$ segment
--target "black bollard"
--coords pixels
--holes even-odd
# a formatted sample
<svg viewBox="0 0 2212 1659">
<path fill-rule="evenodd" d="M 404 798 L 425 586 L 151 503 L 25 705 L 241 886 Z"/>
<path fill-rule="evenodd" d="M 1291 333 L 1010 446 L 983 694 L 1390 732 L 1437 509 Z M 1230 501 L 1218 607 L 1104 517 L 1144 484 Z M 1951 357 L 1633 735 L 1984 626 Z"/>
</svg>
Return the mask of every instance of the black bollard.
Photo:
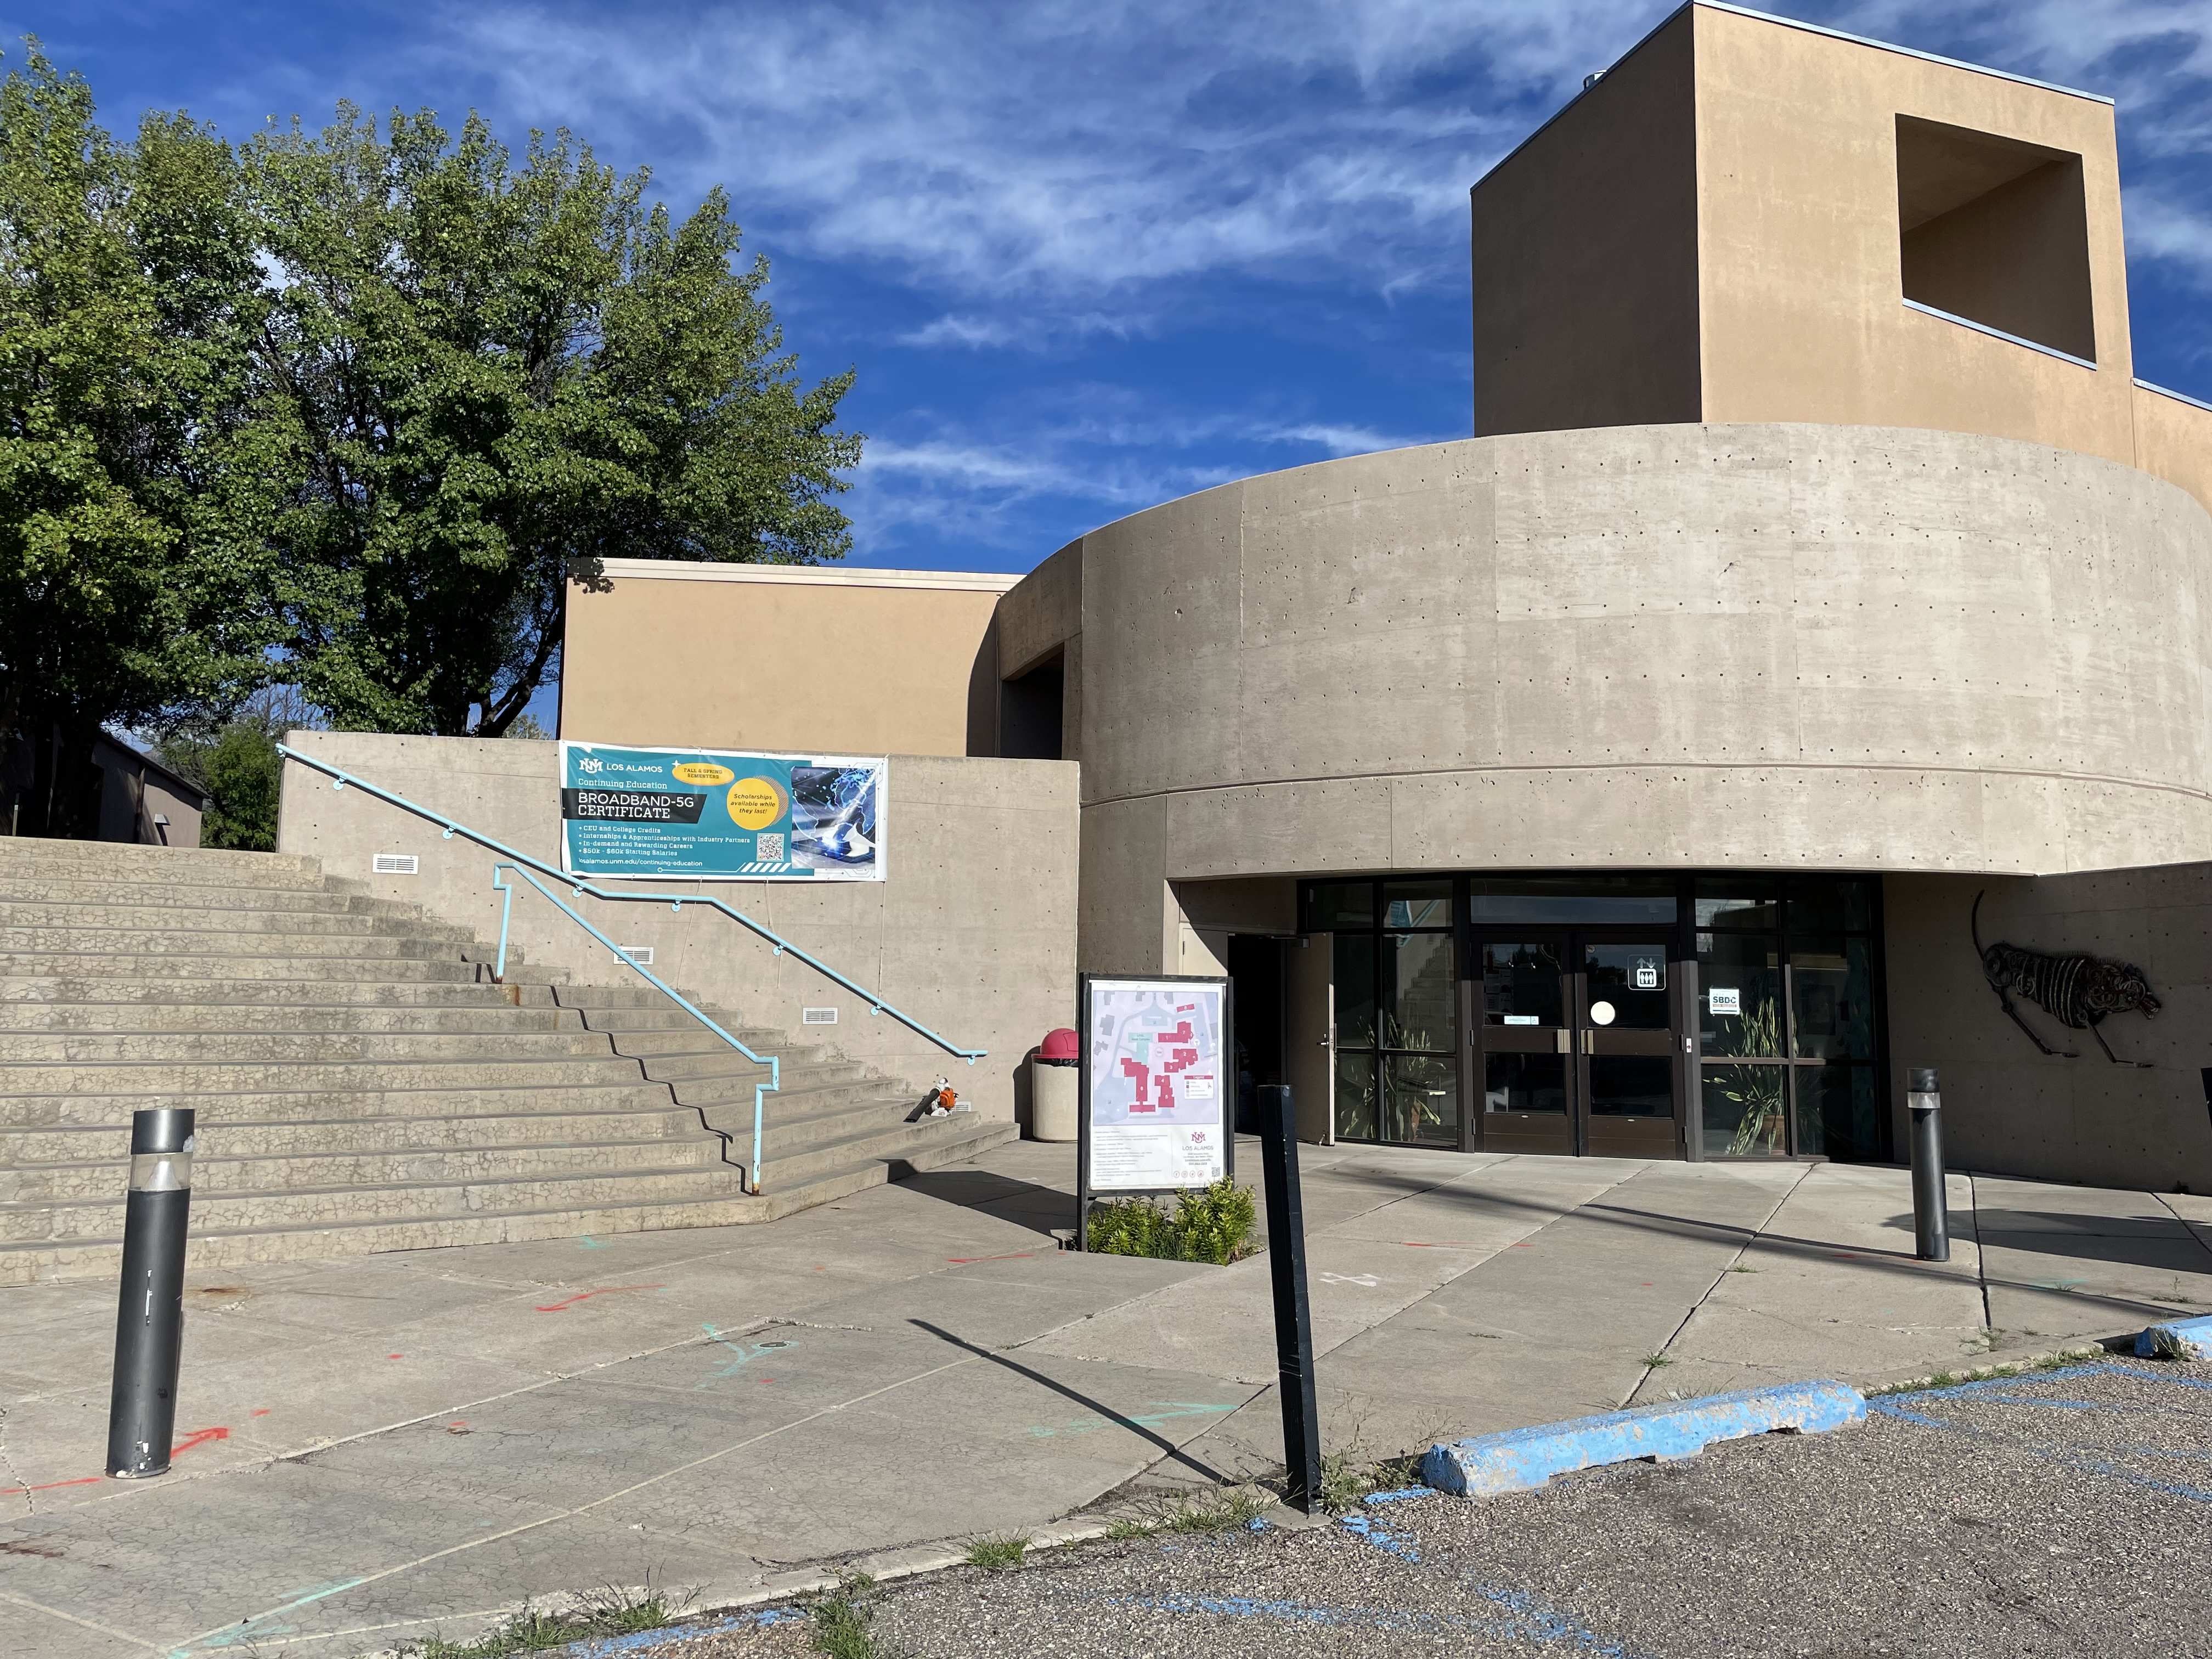
<svg viewBox="0 0 2212 1659">
<path fill-rule="evenodd" d="M 1278 1352 L 1278 1373 L 1288 1477 L 1287 1502 L 1310 1515 L 1319 1501 L 1321 1453 L 1301 1198 L 1297 1169 L 1295 1113 L 1290 1087 L 1269 1084 L 1257 1088 L 1270 1262 Z"/>
<path fill-rule="evenodd" d="M 1946 1192 L 1936 1071 L 1933 1068 L 1912 1068 L 1908 1074 L 1907 1105 L 1911 1120 L 1911 1168 L 1917 1256 L 1924 1261 L 1946 1261 L 1949 1259 Z"/>
<path fill-rule="evenodd" d="M 182 1297 L 196 1114 L 191 1109 L 155 1109 L 134 1112 L 108 1443 L 107 1474 L 118 1479 L 141 1479 L 164 1474 L 171 1465 L 182 1334 Z"/>
</svg>

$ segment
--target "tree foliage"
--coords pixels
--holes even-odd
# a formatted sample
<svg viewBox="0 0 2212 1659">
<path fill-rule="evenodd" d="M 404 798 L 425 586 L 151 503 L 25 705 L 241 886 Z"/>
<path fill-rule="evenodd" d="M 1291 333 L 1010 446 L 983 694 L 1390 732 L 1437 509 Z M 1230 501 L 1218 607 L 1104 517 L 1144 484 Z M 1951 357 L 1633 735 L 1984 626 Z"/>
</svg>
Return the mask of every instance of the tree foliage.
<svg viewBox="0 0 2212 1659">
<path fill-rule="evenodd" d="M 836 505 L 862 442 L 835 424 L 851 372 L 805 386 L 766 301 L 767 262 L 739 263 L 740 235 L 719 188 L 683 219 L 648 199 L 648 173 L 618 174 L 565 132 L 532 136 L 519 160 L 472 113 L 454 136 L 428 111 L 378 124 L 347 105 L 321 132 L 271 127 L 237 149 L 184 115 L 149 114 L 128 143 L 101 131 L 84 80 L 57 70 L 35 44 L 0 85 L 0 726 L 26 751 L 64 755 L 77 769 L 23 794 L 57 801 L 52 823 L 27 817 L 30 833 L 91 833 L 91 738 L 102 724 L 211 732 L 260 685 L 297 684 L 337 726 L 432 733 L 506 733 L 557 666 L 561 608 L 569 573 L 611 556 L 810 563 L 846 553 L 850 526 Z"/>
<path fill-rule="evenodd" d="M 284 274 L 270 326 L 271 449 L 289 452 L 295 483 L 272 531 L 295 583 L 302 686 L 339 726 L 499 736 L 520 714 L 554 662 L 566 571 L 610 556 L 812 562 L 848 550 L 848 524 L 831 503 L 860 441 L 832 428 L 850 373 L 802 390 L 765 299 L 766 261 L 733 270 L 739 235 L 717 190 L 682 224 L 644 200 L 646 173 L 619 177 L 565 134 L 533 137 L 520 167 L 474 115 L 453 141 L 428 113 L 393 119 L 386 136 L 349 107 L 318 137 L 295 130 L 256 139 L 245 164 L 270 255 Z"/>
<path fill-rule="evenodd" d="M 234 156 L 218 139 L 183 117 L 149 116 L 134 145 L 117 146 L 94 124 L 90 89 L 33 52 L 27 68 L 0 81 L 0 724 L 26 739 L 40 772 L 23 797 L 27 833 L 88 833 L 97 805 L 91 744 L 103 722 L 143 723 L 235 696 L 257 677 L 282 630 L 268 600 L 264 549 L 240 540 L 222 509 L 233 447 L 251 400 L 248 347 L 265 305 Z"/>
</svg>

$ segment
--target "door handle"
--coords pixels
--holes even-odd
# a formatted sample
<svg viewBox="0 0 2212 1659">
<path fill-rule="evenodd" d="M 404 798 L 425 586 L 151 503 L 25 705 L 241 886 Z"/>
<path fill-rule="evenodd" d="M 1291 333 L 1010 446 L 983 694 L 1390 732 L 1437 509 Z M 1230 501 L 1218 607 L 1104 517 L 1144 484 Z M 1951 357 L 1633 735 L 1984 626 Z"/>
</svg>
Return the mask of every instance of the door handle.
<svg viewBox="0 0 2212 1659">
<path fill-rule="evenodd" d="M 1572 1052 L 1571 1046 L 1571 1033 L 1566 1030 L 1562 1028 L 1556 1030 L 1555 1034 L 1557 1052 L 1561 1054 L 1567 1054 Z"/>
<path fill-rule="evenodd" d="M 1586 1030 L 1582 1033 L 1583 1040 L 1583 1054 L 1595 1055 L 1596 1052 L 1595 1039 L 1597 1033 L 1592 1030 Z"/>
</svg>

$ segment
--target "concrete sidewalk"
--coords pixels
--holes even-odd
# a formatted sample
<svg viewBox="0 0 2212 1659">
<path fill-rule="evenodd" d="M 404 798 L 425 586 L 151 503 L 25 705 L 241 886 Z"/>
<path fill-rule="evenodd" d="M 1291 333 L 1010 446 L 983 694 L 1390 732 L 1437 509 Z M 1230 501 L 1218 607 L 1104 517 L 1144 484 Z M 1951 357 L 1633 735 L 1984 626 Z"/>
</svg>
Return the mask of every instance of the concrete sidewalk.
<svg viewBox="0 0 2212 1659">
<path fill-rule="evenodd" d="M 1047 1230 L 1072 1223 L 1072 1150 L 1030 1143 L 765 1226 L 423 1251 L 194 1276 L 175 1473 L 135 1486 L 102 1480 L 112 1289 L 76 1283 L 0 1290 L 0 1599 L 27 1654 L 363 1654 L 436 1632 L 459 1638 L 520 1601 L 610 1583 L 701 1586 L 704 1605 L 803 1581 L 825 1559 L 890 1566 L 951 1538 L 1036 1529 L 1127 1490 L 1253 1478 L 1280 1464 L 1265 1260 L 1224 1269 L 1058 1253 Z M 1914 1262 L 1905 1172 L 1846 1165 L 1703 1165 L 1477 1157 L 1352 1147 L 1303 1150 L 1327 1443 L 1382 1455 L 1426 1442 L 1662 1398 L 1821 1375 L 1865 1382 L 1958 1370 L 2212 1308 L 2212 1201 L 1953 1176 L 1953 1261 Z"/>
</svg>

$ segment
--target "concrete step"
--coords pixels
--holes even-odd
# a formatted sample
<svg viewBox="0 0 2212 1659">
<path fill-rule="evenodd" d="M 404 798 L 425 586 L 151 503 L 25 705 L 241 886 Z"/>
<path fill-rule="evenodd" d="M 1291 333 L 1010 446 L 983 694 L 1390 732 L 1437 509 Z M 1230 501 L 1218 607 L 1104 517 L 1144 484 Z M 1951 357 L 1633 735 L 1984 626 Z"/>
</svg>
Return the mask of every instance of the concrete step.
<svg viewBox="0 0 2212 1659">
<path fill-rule="evenodd" d="M 495 993 L 463 1005 L 304 1002 L 250 1004 L 234 1001 L 132 1000 L 0 1000 L 0 1034 L 72 1032 L 125 1034 L 224 1033 L 504 1033 L 586 1030 L 580 1012 L 550 1006 L 512 1006 Z M 608 1052 L 604 1036 L 594 1039 Z"/>
<path fill-rule="evenodd" d="M 718 1064 L 726 1058 L 749 1063 L 705 1026 L 693 1020 L 686 1029 L 641 1031 L 606 1032 L 586 1016 L 586 1026 L 611 1041 L 617 1052 L 678 1066 L 702 1061 Z M 825 1044 L 792 1041 L 787 1034 L 768 1028 L 742 1026 L 718 1020 L 731 1033 L 762 1055 L 776 1054 L 787 1065 L 823 1062 L 830 1057 Z"/>
<path fill-rule="evenodd" d="M 67 875 L 94 879 L 136 879 L 235 886 L 258 885 L 320 888 L 325 877 L 319 860 L 298 855 L 204 848 L 177 848 L 116 843 L 21 837 L 0 837 L 0 878 L 21 871 L 38 875 Z"/>
<path fill-rule="evenodd" d="M 241 901 L 234 904 L 195 907 L 79 903 L 61 904 L 0 899 L 0 939 L 19 931 L 97 930 L 107 935 L 158 933 L 195 940 L 237 936 L 258 949 L 271 936 L 334 939 L 422 939 L 455 945 L 477 943 L 472 930 L 405 913 L 381 914 L 343 908 L 349 901 L 335 900 L 330 910 L 264 909 Z"/>
<path fill-rule="evenodd" d="M 239 887 L 157 882 L 119 882 L 46 878 L 29 880 L 0 867 L 0 902 L 14 904 L 120 906 L 186 918 L 198 911 L 222 912 L 239 906 L 259 912 L 283 912 L 306 915 L 343 915 L 423 917 L 420 904 L 340 890 L 348 885 L 329 881 L 315 888 Z"/>
<path fill-rule="evenodd" d="M 476 1182 L 511 1182 L 586 1177 L 605 1179 L 637 1172 L 664 1174 L 672 1169 L 723 1168 L 723 1141 L 694 1125 L 673 1138 L 648 1137 L 563 1143 L 477 1145 L 455 1147 L 375 1149 L 334 1147 L 315 1152 L 233 1157 L 202 1151 L 194 1168 L 195 1206 L 251 1195 L 287 1195 L 302 1191 L 377 1193 L 388 1188 Z M 111 1200 L 127 1177 L 127 1164 L 111 1160 L 0 1168 L 0 1214 L 10 1206 L 65 1206 Z M 220 1148 L 226 1139 L 219 1129 L 203 1138 L 204 1148 Z"/>
<path fill-rule="evenodd" d="M 483 1008 L 515 1006 L 580 1017 L 555 1004 L 545 984 L 524 987 L 520 1005 L 509 1004 L 508 988 L 471 977 L 460 980 L 210 979 L 203 977 L 134 977 L 103 975 L 52 975 L 33 974 L 0 977 L 0 1007 L 24 1010 L 33 1018 L 39 1009 L 56 1011 L 71 1005 L 137 1005 L 151 1009 L 168 1007 L 280 1007 Z"/>
<path fill-rule="evenodd" d="M 340 1147 L 356 1152 L 578 1145 L 630 1140 L 672 1140 L 705 1134 L 720 1142 L 696 1109 L 665 1103 L 599 1110 L 548 1110 L 406 1115 L 250 1120 L 225 1115 L 204 1117 L 198 1128 L 203 1146 L 237 1158 L 319 1155 Z M 109 1187 L 123 1181 L 128 1161 L 128 1116 L 97 1124 L 0 1128 L 0 1172 L 40 1164 L 97 1164 L 106 1170 Z"/>
<path fill-rule="evenodd" d="M 913 1124 L 873 1125 L 844 1135 L 826 1138 L 800 1150 L 781 1153 L 771 1151 L 764 1155 L 762 1166 L 764 1182 L 772 1188 L 808 1182 L 864 1160 L 895 1162 L 906 1158 L 910 1152 L 932 1147 L 950 1136 L 958 1137 L 975 1127 L 957 1125 L 956 1118 L 975 1119 L 973 1113 L 955 1113 L 944 1119 L 922 1121 Z M 731 1142 L 730 1156 L 740 1164 L 750 1159 L 750 1139 Z M 1006 1123 L 1004 1127 L 1018 1133 L 1017 1126 Z"/>
<path fill-rule="evenodd" d="M 672 1229 L 766 1223 L 910 1173 L 959 1164 L 1016 1136 L 1016 1125 L 998 1121 L 943 1129 L 969 1114 L 938 1121 L 940 1134 L 892 1160 L 866 1158 L 799 1183 L 774 1183 L 759 1197 L 734 1193 L 705 1200 L 669 1200 L 656 1196 L 586 1208 L 527 1210 L 276 1228 L 211 1224 L 196 1217 L 191 1258 L 196 1269 L 209 1270 L 264 1262 L 483 1243 L 507 1243 Z M 112 1276 L 120 1260 L 119 1232 L 0 1243 L 0 1285 Z M 119 1227 L 120 1205 L 103 1212 L 103 1218 Z"/>
<path fill-rule="evenodd" d="M 210 1124 L 227 1121 L 300 1121 L 381 1117 L 453 1117 L 667 1108 L 672 1098 L 668 1087 L 633 1077 L 614 1083 L 569 1082 L 556 1086 L 461 1088 L 406 1087 L 388 1081 L 380 1086 L 245 1090 L 202 1095 L 181 1102 L 175 1094 L 80 1091 L 0 1097 L 0 1128 L 128 1126 L 135 1109 L 191 1103 Z"/>
<path fill-rule="evenodd" d="M 770 1092 L 767 1098 L 781 1104 L 772 1109 L 781 1112 L 793 1109 L 793 1102 L 800 1099 L 827 1100 L 831 1091 L 848 1097 L 901 1095 L 910 1107 L 921 1100 L 920 1091 L 906 1093 L 903 1085 L 881 1077 L 871 1068 L 856 1062 L 824 1063 L 817 1067 L 783 1067 L 781 1089 Z M 766 1081 L 767 1073 L 757 1068 L 724 1075 L 672 1079 L 652 1077 L 649 1066 L 647 1074 L 653 1082 L 667 1084 L 679 1101 L 708 1109 L 739 1105 L 750 1112 L 756 1083 Z"/>
<path fill-rule="evenodd" d="M 184 979 L 204 984 L 245 980 L 438 981 L 452 983 L 488 982 L 489 975 L 479 966 L 459 959 L 437 960 L 404 957 L 362 957 L 336 956 L 203 954 L 182 950 L 117 952 L 94 949 L 79 951 L 0 952 L 0 978 L 107 977 L 153 980 Z"/>
<path fill-rule="evenodd" d="M 472 937 L 461 929 L 429 927 L 397 932 L 354 933 L 307 925 L 315 919 L 292 917 L 301 927 L 295 930 L 260 932 L 222 927 L 181 928 L 82 926 L 34 927 L 0 926 L 0 952 L 10 955 L 67 952 L 120 955 L 176 952 L 206 957 L 377 959 L 397 958 L 436 959 L 459 957 L 458 946 Z"/>
<path fill-rule="evenodd" d="M 366 1186 L 343 1182 L 328 1187 L 236 1192 L 195 1189 L 191 1208 L 195 1230 L 300 1229 L 323 1225 L 446 1218 L 511 1211 L 587 1209 L 610 1204 L 698 1201 L 740 1192 L 740 1172 L 718 1161 L 711 1167 L 679 1164 L 627 1169 L 610 1174 L 564 1174 L 539 1178 L 503 1176 Z M 60 1202 L 0 1203 L 0 1240 L 17 1243 L 88 1237 L 120 1237 L 124 1199 L 117 1197 Z"/>
<path fill-rule="evenodd" d="M 559 1060 L 570 1056 L 611 1057 L 607 1036 L 582 1030 L 359 1031 L 341 1030 L 258 1031 L 215 1029 L 171 1032 L 0 1032 L 0 1079 L 19 1065 L 149 1066 L 200 1064 L 325 1064 L 359 1062 L 408 1066 L 471 1060 Z"/>
<path fill-rule="evenodd" d="M 292 1088 L 325 1091 L 371 1091 L 404 1087 L 417 1089 L 518 1089 L 581 1083 L 618 1083 L 642 1081 L 637 1060 L 579 1055 L 566 1059 L 332 1062 L 286 1060 L 228 1062 L 218 1060 L 97 1065 L 0 1063 L 0 1117 L 7 1114 L 6 1098 L 89 1091 L 146 1094 L 210 1094 Z"/>
</svg>

